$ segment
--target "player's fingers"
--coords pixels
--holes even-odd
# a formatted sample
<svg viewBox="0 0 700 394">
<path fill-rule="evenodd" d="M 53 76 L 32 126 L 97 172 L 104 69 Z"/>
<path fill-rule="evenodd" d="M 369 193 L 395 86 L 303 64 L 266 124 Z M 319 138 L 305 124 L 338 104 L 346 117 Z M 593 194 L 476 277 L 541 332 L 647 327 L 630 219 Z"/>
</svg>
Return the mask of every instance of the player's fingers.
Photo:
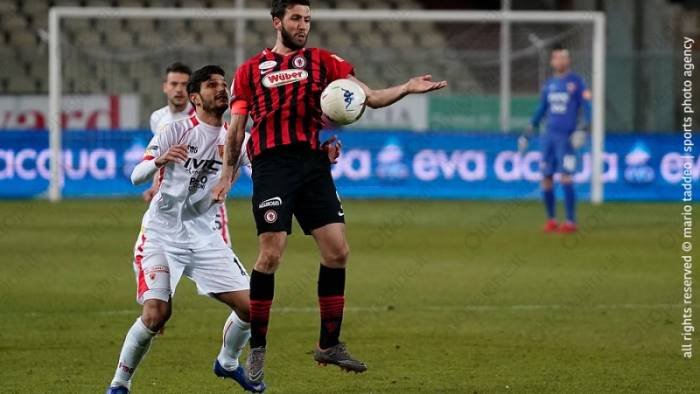
<svg viewBox="0 0 700 394">
<path fill-rule="evenodd" d="M 178 147 L 174 147 L 171 151 L 172 154 L 179 160 L 185 161 L 188 157 L 188 153 L 186 149 Z"/>
<path fill-rule="evenodd" d="M 431 85 L 430 90 L 436 90 L 444 88 L 446 86 L 446 82 L 444 81 L 440 82 L 436 82 Z"/>
<path fill-rule="evenodd" d="M 189 153 L 188 152 L 187 147 L 183 145 L 178 145 L 174 146 L 170 149 L 174 152 L 179 152 L 185 154 Z"/>
<path fill-rule="evenodd" d="M 181 152 L 172 152 L 172 155 L 173 159 L 179 162 L 183 162 L 187 160 L 187 155 Z"/>
<path fill-rule="evenodd" d="M 214 189 L 212 193 L 212 197 L 214 202 L 222 202 L 223 200 L 224 195 L 224 191 L 222 188 L 218 188 L 218 187 Z"/>
</svg>

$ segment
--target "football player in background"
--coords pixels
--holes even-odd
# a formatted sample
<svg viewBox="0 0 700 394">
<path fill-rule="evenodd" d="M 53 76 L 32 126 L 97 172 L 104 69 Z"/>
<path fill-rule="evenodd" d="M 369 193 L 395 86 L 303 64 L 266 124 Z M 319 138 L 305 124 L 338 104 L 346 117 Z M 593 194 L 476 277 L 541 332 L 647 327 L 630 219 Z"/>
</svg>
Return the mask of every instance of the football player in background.
<svg viewBox="0 0 700 394">
<path fill-rule="evenodd" d="M 195 109 L 191 104 L 187 96 L 186 87 L 192 73 L 190 68 L 186 65 L 179 62 L 175 62 L 166 68 L 162 89 L 167 99 L 167 105 L 153 112 L 150 117 L 150 128 L 154 136 L 164 126 L 172 121 L 187 118 L 194 114 Z M 144 200 L 149 203 L 157 191 L 157 178 L 155 178 L 152 186 L 143 193 Z"/>
<path fill-rule="evenodd" d="M 561 46 L 555 46 L 552 51 L 550 62 L 554 75 L 545 82 L 541 92 L 540 102 L 525 133 L 519 137 L 518 144 L 521 152 L 526 150 L 533 130 L 538 129 L 540 123 L 545 116 L 547 117 L 545 129 L 540 138 L 540 146 L 542 157 L 540 168 L 543 177 L 541 185 L 547 218 L 543 231 L 548 232 L 558 231 L 568 233 L 576 231 L 576 199 L 573 182 L 573 175 L 576 169 L 576 151 L 585 144 L 591 121 L 591 93 L 587 88 L 582 77 L 571 71 L 571 61 L 569 51 Z M 556 220 L 556 203 L 553 185 L 554 173 L 559 173 L 564 195 L 566 221 L 560 225 Z M 583 109 L 583 123 L 578 127 L 579 111 Z"/>
</svg>

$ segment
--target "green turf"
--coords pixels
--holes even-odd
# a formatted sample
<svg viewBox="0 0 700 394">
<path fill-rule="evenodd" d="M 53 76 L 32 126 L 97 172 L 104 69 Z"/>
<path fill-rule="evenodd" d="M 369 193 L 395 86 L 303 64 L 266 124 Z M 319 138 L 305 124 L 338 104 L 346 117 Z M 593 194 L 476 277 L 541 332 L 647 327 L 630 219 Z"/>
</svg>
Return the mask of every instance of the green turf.
<svg viewBox="0 0 700 394">
<path fill-rule="evenodd" d="M 366 361 L 370 370 L 362 375 L 347 375 L 332 367 L 320 368 L 313 363 L 310 351 L 318 335 L 315 288 L 318 257 L 312 240 L 295 231 L 277 278 L 276 298 L 270 327 L 266 376 L 270 393 L 335 393 L 638 392 L 700 392 L 698 360 L 684 360 L 680 354 L 682 268 L 679 257 L 680 214 L 678 204 L 608 204 L 600 208 L 581 207 L 581 230 L 577 235 L 541 234 L 542 210 L 536 202 L 480 202 L 346 201 L 345 206 L 352 252 L 348 277 L 347 306 L 343 335 L 352 352 Z M 144 207 L 141 201 L 95 201 L 75 200 L 53 205 L 43 202 L 0 202 L 0 393 L 99 393 L 110 381 L 124 334 L 140 311 L 134 301 L 135 286 L 131 263 L 132 248 Z M 215 380 L 209 368 L 219 348 L 220 331 L 228 312 L 223 305 L 195 294 L 194 286 L 186 279 L 177 290 L 173 317 L 164 336 L 158 338 L 135 377 L 133 388 L 136 393 L 207 393 L 240 392 L 230 381 Z M 238 255 L 250 268 L 256 254 L 256 240 L 248 201 L 230 201 L 231 230 Z"/>
</svg>

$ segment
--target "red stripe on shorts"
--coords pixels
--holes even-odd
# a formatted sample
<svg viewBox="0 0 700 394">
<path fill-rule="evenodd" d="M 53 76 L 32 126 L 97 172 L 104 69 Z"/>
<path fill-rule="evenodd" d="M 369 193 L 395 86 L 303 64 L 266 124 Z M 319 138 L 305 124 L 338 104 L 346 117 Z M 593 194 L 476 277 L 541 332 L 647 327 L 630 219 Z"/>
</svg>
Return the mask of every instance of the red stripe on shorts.
<svg viewBox="0 0 700 394">
<path fill-rule="evenodd" d="M 137 248 L 138 252 L 135 256 L 135 262 L 137 269 L 137 297 L 140 298 L 149 288 L 145 280 L 145 275 L 142 266 L 143 255 L 141 254 L 146 241 L 146 237 L 143 233 L 141 236 L 141 242 Z"/>
</svg>

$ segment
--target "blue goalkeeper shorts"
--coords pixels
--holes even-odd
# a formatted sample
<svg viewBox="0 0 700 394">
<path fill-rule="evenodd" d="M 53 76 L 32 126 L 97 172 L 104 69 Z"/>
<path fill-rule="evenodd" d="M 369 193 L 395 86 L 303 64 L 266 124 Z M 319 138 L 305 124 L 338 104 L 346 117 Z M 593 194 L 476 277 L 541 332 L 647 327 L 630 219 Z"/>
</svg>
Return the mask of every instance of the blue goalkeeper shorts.
<svg viewBox="0 0 700 394">
<path fill-rule="evenodd" d="M 541 137 L 541 155 L 540 170 L 544 177 L 550 177 L 557 173 L 568 175 L 574 174 L 576 167 L 576 155 L 568 136 L 554 136 L 546 134 Z"/>
</svg>

